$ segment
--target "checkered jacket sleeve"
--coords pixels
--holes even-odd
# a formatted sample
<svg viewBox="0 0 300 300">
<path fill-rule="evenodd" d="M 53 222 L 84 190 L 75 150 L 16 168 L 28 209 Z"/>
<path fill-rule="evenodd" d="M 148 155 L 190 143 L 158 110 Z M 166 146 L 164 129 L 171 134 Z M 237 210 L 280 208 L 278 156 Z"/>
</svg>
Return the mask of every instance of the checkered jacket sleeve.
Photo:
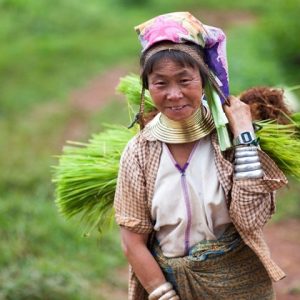
<svg viewBox="0 0 300 300">
<path fill-rule="evenodd" d="M 234 223 L 245 232 L 249 232 L 259 228 L 262 228 L 266 222 L 270 219 L 271 215 L 275 212 L 275 191 L 288 183 L 284 174 L 268 156 L 268 155 L 261 151 L 259 151 L 260 160 L 264 171 L 264 177 L 261 179 L 255 179 L 237 180 L 233 179 L 232 191 L 231 196 L 232 196 L 230 208 L 230 215 Z"/>
<path fill-rule="evenodd" d="M 128 144 L 121 157 L 119 170 L 116 189 L 114 203 L 115 214 L 116 222 L 120 225 L 126 227 L 130 230 L 137 233 L 150 233 L 153 229 L 149 209 L 147 205 L 146 192 L 146 185 L 145 174 L 139 158 L 139 147 L 138 137 L 134 137 Z"/>
</svg>

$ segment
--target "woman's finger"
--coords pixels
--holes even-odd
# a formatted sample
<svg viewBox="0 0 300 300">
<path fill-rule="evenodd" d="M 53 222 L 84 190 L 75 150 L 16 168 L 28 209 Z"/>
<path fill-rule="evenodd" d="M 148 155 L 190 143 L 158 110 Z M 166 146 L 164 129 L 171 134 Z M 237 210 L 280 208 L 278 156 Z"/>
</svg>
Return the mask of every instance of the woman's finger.
<svg viewBox="0 0 300 300">
<path fill-rule="evenodd" d="M 234 101 L 239 100 L 238 98 L 232 95 L 229 95 L 226 99 L 224 103 L 225 105 L 230 106 L 231 106 L 231 105 Z"/>
</svg>

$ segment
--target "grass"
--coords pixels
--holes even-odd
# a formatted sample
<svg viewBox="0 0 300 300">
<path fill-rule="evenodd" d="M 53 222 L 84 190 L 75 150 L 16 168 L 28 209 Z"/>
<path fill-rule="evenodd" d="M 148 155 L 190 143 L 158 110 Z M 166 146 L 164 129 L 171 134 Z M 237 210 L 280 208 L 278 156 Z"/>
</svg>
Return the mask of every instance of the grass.
<svg viewBox="0 0 300 300">
<path fill-rule="evenodd" d="M 115 231 L 111 231 L 100 239 L 95 236 L 88 238 L 84 238 L 81 233 L 82 229 L 76 226 L 76 222 L 70 223 L 64 220 L 58 214 L 53 202 L 41 200 L 41 195 L 36 195 L 37 200 L 33 195 L 29 198 L 21 194 L 8 194 L 5 199 L 1 199 L 0 214 L 5 217 L 1 219 L 0 230 L 2 241 L 0 247 L 1 256 L 0 261 L 1 268 L 0 279 L 0 294 L 6 295 L 2 299 L 48 299 L 47 295 L 51 294 L 51 299 L 88 299 L 90 285 L 94 282 L 101 283 L 108 275 L 108 271 L 122 264 L 123 258 L 120 252 L 119 239 Z"/>
<path fill-rule="evenodd" d="M 280 64 L 270 53 L 272 52 L 272 44 L 268 40 L 264 43 L 258 43 L 264 38 L 256 28 L 255 24 L 251 24 L 244 27 L 242 31 L 237 28 L 231 29 L 228 39 L 228 49 L 230 78 L 232 79 L 232 93 L 238 94 L 250 87 L 255 86 L 268 85 L 266 86 L 283 85 L 285 82 Z M 259 42 L 257 43 L 253 43 L 253 39 Z M 246 75 L 247 80 L 244 79 Z"/>
<path fill-rule="evenodd" d="M 128 118 L 125 107 L 114 100 L 101 111 L 96 111 L 89 115 L 83 112 L 75 111 L 68 101 L 70 91 L 83 85 L 96 75 L 104 73 L 107 68 L 124 60 L 137 61 L 136 56 L 140 48 L 133 30 L 133 26 L 157 14 L 178 10 L 218 9 L 225 12 L 230 9 L 252 11 L 258 18 L 257 23 L 228 29 L 228 49 L 232 92 L 237 93 L 253 85 L 264 84 L 292 84 L 296 77 L 286 76 L 290 69 L 290 63 L 279 60 L 280 45 L 270 32 L 268 40 L 259 26 L 267 27 L 263 20 L 272 19 L 272 14 L 282 12 L 282 1 L 274 0 L 270 2 L 252 1 L 202 1 L 188 0 L 184 2 L 178 0 L 168 1 L 150 0 L 141 2 L 136 0 L 90 0 L 83 2 L 79 0 L 68 1 L 0 0 L 0 73 L 1 79 L 0 102 L 0 215 L 0 254 L 0 300 L 57 299 L 98 299 L 100 293 L 95 291 L 101 282 L 107 280 L 112 269 L 125 263 L 120 251 L 119 238 L 115 228 L 99 240 L 99 236 L 82 238 L 83 229 L 78 226 L 76 221 L 66 221 L 58 214 L 54 203 L 53 187 L 51 183 L 51 168 L 57 161 L 54 155 L 61 153 L 61 147 L 69 137 L 66 129 L 72 121 L 77 120 L 83 129 L 76 139 L 86 141 L 91 133 L 100 131 L 104 122 L 120 122 L 126 126 Z M 299 217 L 299 191 L 296 183 L 292 183 L 290 189 L 279 193 L 277 218 Z M 284 41 L 284 50 L 289 44 L 289 57 L 298 43 Z M 295 1 L 287 0 L 283 3 L 292 12 Z M 289 18 L 280 17 L 280 27 L 285 28 L 281 21 Z M 268 22 L 269 30 L 277 24 Z M 294 61 L 293 75 L 297 65 Z M 297 30 L 298 26 L 288 26 Z M 280 6 L 280 12 L 275 11 Z"/>
</svg>

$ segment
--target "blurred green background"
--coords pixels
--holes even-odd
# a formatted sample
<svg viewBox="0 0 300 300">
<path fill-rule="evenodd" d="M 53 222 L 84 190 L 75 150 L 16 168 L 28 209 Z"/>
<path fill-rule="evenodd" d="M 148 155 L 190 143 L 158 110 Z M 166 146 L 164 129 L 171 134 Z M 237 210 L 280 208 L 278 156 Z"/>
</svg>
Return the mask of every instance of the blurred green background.
<svg viewBox="0 0 300 300">
<path fill-rule="evenodd" d="M 153 0 L 51 0 L 0 0 L 0 71 L 1 77 L 0 100 L 0 238 L 0 299 L 10 300 L 29 299 L 106 299 L 100 289 L 108 283 L 126 291 L 126 286 L 112 278 L 112 271 L 125 265 L 120 249 L 118 233 L 115 229 L 100 238 L 97 234 L 85 239 L 77 222 L 65 221 L 58 213 L 54 204 L 54 188 L 51 182 L 51 166 L 57 164 L 55 156 L 61 153 L 62 145 L 70 138 L 85 141 L 94 132 L 101 131 L 103 122 L 113 122 L 128 123 L 125 104 L 108 93 L 106 105 L 98 109 L 81 110 L 70 99 L 73 92 L 89 84 L 94 78 L 105 78 L 106 74 L 118 74 L 118 68 L 131 72 L 137 72 L 140 47 L 132 27 L 158 14 L 179 10 L 190 11 L 204 23 L 222 27 L 228 35 L 228 53 L 232 93 L 239 93 L 245 89 L 256 85 L 291 86 L 300 84 L 300 43 L 299 0 L 271 0 L 267 1 L 217 0 L 204 1 L 200 0 L 171 1 Z M 278 208 L 274 221 L 300 217 L 299 186 L 291 180 L 290 188 L 279 193 Z"/>
</svg>

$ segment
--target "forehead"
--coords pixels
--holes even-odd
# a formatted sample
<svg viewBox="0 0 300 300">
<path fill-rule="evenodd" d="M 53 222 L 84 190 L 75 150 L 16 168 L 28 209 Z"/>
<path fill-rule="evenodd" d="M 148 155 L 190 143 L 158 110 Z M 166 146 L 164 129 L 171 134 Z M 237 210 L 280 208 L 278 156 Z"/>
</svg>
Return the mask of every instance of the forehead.
<svg viewBox="0 0 300 300">
<path fill-rule="evenodd" d="M 169 58 L 162 58 L 153 64 L 151 73 L 148 75 L 172 75 L 191 74 L 198 73 L 198 71 L 196 67 L 188 64 L 185 64 Z"/>
</svg>

